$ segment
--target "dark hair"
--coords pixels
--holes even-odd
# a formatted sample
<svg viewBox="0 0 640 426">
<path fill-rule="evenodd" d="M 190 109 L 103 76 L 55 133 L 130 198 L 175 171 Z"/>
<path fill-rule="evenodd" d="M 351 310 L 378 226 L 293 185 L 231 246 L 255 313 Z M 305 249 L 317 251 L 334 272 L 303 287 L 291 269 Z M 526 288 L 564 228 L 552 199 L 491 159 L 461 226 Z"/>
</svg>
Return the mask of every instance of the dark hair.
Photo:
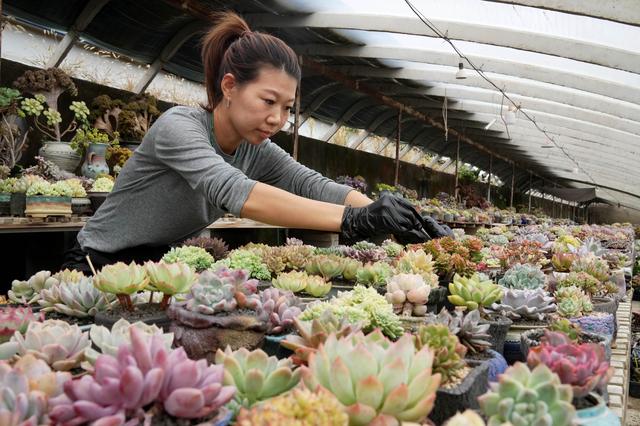
<svg viewBox="0 0 640 426">
<path fill-rule="evenodd" d="M 202 61 L 204 65 L 205 79 L 205 85 L 207 93 L 207 105 L 203 107 L 210 112 L 215 108 L 222 99 L 221 82 L 224 75 L 228 73 L 233 74 L 237 82 L 241 84 L 254 80 L 262 66 L 269 65 L 282 70 L 293 77 L 299 82 L 301 77 L 301 71 L 295 52 L 279 38 L 268 34 L 251 31 L 245 20 L 235 13 L 227 11 L 215 13 L 213 17 L 214 25 L 204 36 L 202 42 Z"/>
</svg>

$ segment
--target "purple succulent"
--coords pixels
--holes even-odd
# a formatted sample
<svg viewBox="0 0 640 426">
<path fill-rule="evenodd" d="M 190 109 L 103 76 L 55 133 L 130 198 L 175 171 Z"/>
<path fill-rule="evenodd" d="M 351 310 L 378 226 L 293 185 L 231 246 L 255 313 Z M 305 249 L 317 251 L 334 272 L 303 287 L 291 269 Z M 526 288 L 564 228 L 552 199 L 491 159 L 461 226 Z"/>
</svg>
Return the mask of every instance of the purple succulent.
<svg viewBox="0 0 640 426">
<path fill-rule="evenodd" d="M 260 293 L 261 305 L 258 309 L 257 313 L 258 319 L 264 322 L 267 327 L 267 334 L 281 334 L 295 326 L 293 320 L 302 312 L 299 299 L 290 291 L 284 291 L 277 288 L 269 288 L 264 290 Z"/>
<path fill-rule="evenodd" d="M 167 349 L 161 336 L 147 336 L 135 327 L 131 327 L 131 344 L 119 346 L 117 357 L 102 354 L 96 361 L 94 374 L 64 383 L 65 393 L 51 400 L 50 417 L 55 424 L 79 424 L 100 419 L 100 424 L 122 424 L 127 419 L 143 419 L 146 410 L 154 405 L 160 406 L 171 416 L 183 418 L 201 418 L 214 414 L 233 397 L 235 390 L 232 386 L 223 386 L 223 367 L 215 365 L 208 366 L 206 360 L 193 361 L 189 359 L 182 348 L 174 350 Z"/>
<path fill-rule="evenodd" d="M 239 291 L 246 295 L 254 294 L 257 292 L 258 280 L 254 279 L 249 279 L 250 273 L 249 271 L 242 269 L 230 269 L 223 266 L 216 270 L 215 273 L 221 280 L 225 284 L 231 284 L 236 291 Z"/>
</svg>

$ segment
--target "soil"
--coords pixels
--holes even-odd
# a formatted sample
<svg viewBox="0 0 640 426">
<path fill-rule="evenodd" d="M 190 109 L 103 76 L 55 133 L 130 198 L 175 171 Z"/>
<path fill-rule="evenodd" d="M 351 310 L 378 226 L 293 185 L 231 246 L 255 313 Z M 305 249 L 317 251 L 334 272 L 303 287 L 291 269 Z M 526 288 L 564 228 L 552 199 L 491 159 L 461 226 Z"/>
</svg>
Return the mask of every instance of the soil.
<svg viewBox="0 0 640 426">
<path fill-rule="evenodd" d="M 472 368 L 468 366 L 466 366 L 461 369 L 460 370 L 456 376 L 452 378 L 449 382 L 440 386 L 443 389 L 449 389 L 454 388 L 464 381 L 464 380 L 467 376 L 472 370 Z"/>
<path fill-rule="evenodd" d="M 45 312 L 45 319 L 47 320 L 51 319 L 56 320 L 61 320 L 66 322 L 72 325 L 75 324 L 80 325 L 78 326 L 93 324 L 94 322 L 94 317 L 90 316 L 82 318 L 78 317 L 74 317 L 63 314 L 53 311 L 51 312 Z"/>
<path fill-rule="evenodd" d="M 124 318 L 131 322 L 139 321 L 144 319 L 164 312 L 164 310 L 160 308 L 160 304 L 156 303 L 152 304 L 144 303 L 146 304 L 140 304 L 134 305 L 134 311 L 125 311 L 122 306 L 118 304 L 111 309 L 101 313 L 108 318 L 114 318 L 117 322 L 117 319 Z"/>
<path fill-rule="evenodd" d="M 487 351 L 477 352 L 475 353 L 468 351 L 466 355 L 465 359 L 468 359 L 480 361 L 485 361 L 491 359 L 492 359 L 493 356 Z"/>
<path fill-rule="evenodd" d="M 529 321 L 531 320 L 525 321 L 515 320 L 512 325 L 520 326 L 525 327 L 535 327 L 546 326 L 550 325 L 548 321 Z"/>
<path fill-rule="evenodd" d="M 585 409 L 586 408 L 590 408 L 596 405 L 597 405 L 597 401 L 595 399 L 588 395 L 588 396 L 581 398 L 574 398 L 572 402 L 572 403 L 576 409 L 577 410 Z"/>
</svg>

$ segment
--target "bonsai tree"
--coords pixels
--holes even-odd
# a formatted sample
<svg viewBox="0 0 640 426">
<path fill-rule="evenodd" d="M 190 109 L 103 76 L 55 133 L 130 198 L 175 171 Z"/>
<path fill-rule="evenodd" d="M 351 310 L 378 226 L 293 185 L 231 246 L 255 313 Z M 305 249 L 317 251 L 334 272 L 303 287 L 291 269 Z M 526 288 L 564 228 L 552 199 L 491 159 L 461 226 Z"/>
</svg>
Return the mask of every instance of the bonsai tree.
<svg viewBox="0 0 640 426">
<path fill-rule="evenodd" d="M 79 128 L 85 128 L 88 124 L 89 110 L 83 101 L 74 101 L 69 108 L 74 114 L 74 118 L 63 130 L 62 119 L 58 103 L 59 97 L 67 91 L 73 96 L 77 96 L 77 88 L 69 76 L 63 71 L 57 68 L 50 68 L 45 70 L 27 71 L 13 83 L 14 87 L 22 92 L 30 94 L 33 98 L 26 98 L 21 102 L 21 107 L 25 114 L 34 117 L 34 125 L 41 133 L 55 141 L 60 142 L 65 135 Z"/>
<path fill-rule="evenodd" d="M 145 94 L 133 96 L 120 113 L 119 116 L 119 127 L 121 130 L 122 138 L 126 140 L 142 140 L 144 136 L 155 120 L 161 114 L 157 107 L 157 100 L 153 95 Z"/>
<path fill-rule="evenodd" d="M 22 130 L 16 120 L 19 117 L 24 117 L 25 113 L 20 109 L 19 102 L 22 99 L 18 90 L 5 87 L 0 87 L 0 116 L 2 121 L 0 123 L 0 166 L 9 170 L 13 169 L 21 157 L 22 153 L 26 147 L 28 130 Z"/>
</svg>

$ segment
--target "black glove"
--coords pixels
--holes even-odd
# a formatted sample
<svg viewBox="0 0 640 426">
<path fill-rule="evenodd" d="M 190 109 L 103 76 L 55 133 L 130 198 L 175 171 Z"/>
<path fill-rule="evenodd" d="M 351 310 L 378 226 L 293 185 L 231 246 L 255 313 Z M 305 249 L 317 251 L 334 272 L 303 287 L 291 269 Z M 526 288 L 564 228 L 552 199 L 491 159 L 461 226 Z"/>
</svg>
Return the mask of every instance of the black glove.
<svg viewBox="0 0 640 426">
<path fill-rule="evenodd" d="M 429 236 L 423 228 L 423 219 L 407 200 L 391 195 L 383 194 L 378 200 L 365 207 L 346 207 L 342 218 L 341 231 L 344 237 L 351 241 L 359 241 L 376 235 L 393 234 L 401 244 L 418 243 L 430 240 Z"/>
<path fill-rule="evenodd" d="M 423 226 L 424 230 L 428 233 L 431 238 L 434 239 L 453 235 L 453 231 L 446 225 L 441 225 L 436 222 L 432 217 L 428 216 L 422 216 Z"/>
</svg>

